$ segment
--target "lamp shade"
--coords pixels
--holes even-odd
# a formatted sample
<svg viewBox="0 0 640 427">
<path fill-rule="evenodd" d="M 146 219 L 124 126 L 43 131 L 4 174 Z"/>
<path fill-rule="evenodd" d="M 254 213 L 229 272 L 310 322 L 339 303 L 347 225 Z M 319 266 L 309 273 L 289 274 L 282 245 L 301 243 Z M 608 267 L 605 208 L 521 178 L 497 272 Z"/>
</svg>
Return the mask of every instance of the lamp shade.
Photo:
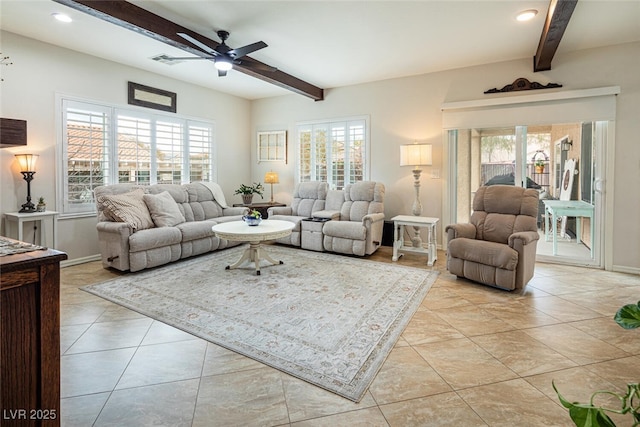
<svg viewBox="0 0 640 427">
<path fill-rule="evenodd" d="M 35 172 L 35 166 L 38 158 L 38 154 L 17 154 L 15 155 L 20 165 L 20 172 Z"/>
<path fill-rule="evenodd" d="M 279 177 L 277 172 L 275 172 L 269 171 L 271 172 L 266 172 L 264 179 L 265 183 L 270 184 L 278 184 L 279 182 Z"/>
<path fill-rule="evenodd" d="M 400 146 L 400 166 L 411 166 L 432 165 L 432 144 L 406 144 Z"/>
</svg>

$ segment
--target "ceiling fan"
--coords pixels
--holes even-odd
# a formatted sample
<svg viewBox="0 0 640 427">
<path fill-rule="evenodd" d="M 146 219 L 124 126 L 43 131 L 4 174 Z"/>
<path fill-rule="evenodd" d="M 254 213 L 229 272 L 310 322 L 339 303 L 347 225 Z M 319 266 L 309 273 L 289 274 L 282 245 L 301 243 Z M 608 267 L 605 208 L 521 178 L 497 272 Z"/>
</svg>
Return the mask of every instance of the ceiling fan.
<svg viewBox="0 0 640 427">
<path fill-rule="evenodd" d="M 243 47 L 232 49 L 225 42 L 229 36 L 229 32 L 221 30 L 216 32 L 222 41 L 216 48 L 212 48 L 202 43 L 186 33 L 177 33 L 177 35 L 188 41 L 210 55 L 210 56 L 175 57 L 163 56 L 163 59 L 168 61 L 179 60 L 203 60 L 201 59 L 213 60 L 219 76 L 226 76 L 227 72 L 235 65 L 240 65 L 247 68 L 251 68 L 269 71 L 275 71 L 278 69 L 256 61 L 244 61 L 240 60 L 247 55 L 260 49 L 267 47 L 268 45 L 262 41 L 250 44 Z"/>
</svg>

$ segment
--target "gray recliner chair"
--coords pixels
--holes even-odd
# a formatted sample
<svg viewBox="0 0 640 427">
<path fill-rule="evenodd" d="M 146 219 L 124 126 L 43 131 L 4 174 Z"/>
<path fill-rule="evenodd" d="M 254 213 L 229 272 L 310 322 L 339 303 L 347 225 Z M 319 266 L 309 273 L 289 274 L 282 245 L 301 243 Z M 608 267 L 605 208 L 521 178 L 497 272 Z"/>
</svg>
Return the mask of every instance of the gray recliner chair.
<svg viewBox="0 0 640 427">
<path fill-rule="evenodd" d="M 378 182 L 365 181 L 347 185 L 344 189 L 344 201 L 340 210 L 340 220 L 327 222 L 322 229 L 324 235 L 323 246 L 326 251 L 362 256 L 374 253 L 381 244 L 384 220 L 384 198 L 385 188 L 383 184 Z"/>
<path fill-rule="evenodd" d="M 447 256 L 447 270 L 457 276 L 487 285 L 507 290 L 522 290 L 533 276 L 534 272 L 537 243 L 539 236 L 537 230 L 538 194 L 537 190 L 503 185 L 480 187 L 475 195 L 470 223 L 451 224 L 445 228 L 448 237 Z"/>
<path fill-rule="evenodd" d="M 291 206 L 281 207 L 269 207 L 267 211 L 269 220 L 283 220 L 293 222 L 295 225 L 290 236 L 276 240 L 279 243 L 301 247 L 301 220 L 312 217 L 314 213 L 325 209 L 325 201 L 329 187 L 327 182 L 312 181 L 299 183 L 295 186 Z"/>
</svg>

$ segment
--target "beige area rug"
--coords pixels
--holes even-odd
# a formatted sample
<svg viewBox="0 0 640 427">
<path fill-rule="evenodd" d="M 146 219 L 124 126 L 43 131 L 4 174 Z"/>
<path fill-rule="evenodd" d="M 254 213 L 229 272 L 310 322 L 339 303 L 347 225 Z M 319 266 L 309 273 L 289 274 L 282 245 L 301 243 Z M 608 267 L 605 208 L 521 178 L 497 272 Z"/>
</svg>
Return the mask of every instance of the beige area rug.
<svg viewBox="0 0 640 427">
<path fill-rule="evenodd" d="M 243 247 L 232 248 L 139 273 L 133 273 L 99 284 L 86 286 L 82 289 L 263 363 L 357 402 L 361 399 L 390 351 L 437 277 L 438 272 L 357 258 L 309 251 L 273 245 L 267 248 L 273 259 L 285 261 L 283 265 L 262 267 L 259 277 L 251 267 L 229 270 L 224 269 L 240 257 Z"/>
</svg>

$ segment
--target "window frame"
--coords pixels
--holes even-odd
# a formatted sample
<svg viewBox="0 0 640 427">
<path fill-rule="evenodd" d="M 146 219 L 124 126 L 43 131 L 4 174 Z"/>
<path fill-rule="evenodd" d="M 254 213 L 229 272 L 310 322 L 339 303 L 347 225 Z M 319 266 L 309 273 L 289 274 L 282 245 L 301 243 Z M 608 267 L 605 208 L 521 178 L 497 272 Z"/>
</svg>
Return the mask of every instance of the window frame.
<svg viewBox="0 0 640 427">
<path fill-rule="evenodd" d="M 95 200 L 93 200 L 93 185 L 91 189 L 92 202 L 82 204 L 74 209 L 69 202 L 69 174 L 67 124 L 67 112 L 73 108 L 83 109 L 107 114 L 108 125 L 106 132 L 105 151 L 108 151 L 102 171 L 108 171 L 108 175 L 103 173 L 104 181 L 102 185 L 118 184 L 120 177 L 118 150 L 118 119 L 123 116 L 151 121 L 151 140 L 149 146 L 150 156 L 149 185 L 157 183 L 158 167 L 156 136 L 156 124 L 175 123 L 182 125 L 181 140 L 180 184 L 191 183 L 191 165 L 190 158 L 192 137 L 197 134 L 207 139 L 207 133 L 210 142 L 209 153 L 206 152 L 206 143 L 197 146 L 205 149 L 201 151 L 210 158 L 208 170 L 204 170 L 211 181 L 217 181 L 217 159 L 216 126 L 214 121 L 141 108 L 114 104 L 80 98 L 56 93 L 56 197 L 61 217 L 67 218 L 96 216 Z"/>
<path fill-rule="evenodd" d="M 341 126 L 344 131 L 344 155 L 348 161 L 353 149 L 350 138 L 351 134 L 350 130 L 352 126 L 361 123 L 364 135 L 362 149 L 362 180 L 370 180 L 370 117 L 366 115 L 322 120 L 304 121 L 295 123 L 296 145 L 296 161 L 295 178 L 297 183 L 302 182 L 302 175 L 301 171 L 302 163 L 301 140 L 302 134 L 309 130 L 311 134 L 309 161 L 309 181 L 326 180 L 332 188 L 341 189 L 348 184 L 352 183 L 351 162 L 349 162 L 342 175 L 343 183 L 342 187 L 338 187 L 334 179 L 334 163 L 333 149 L 334 142 L 333 131 Z M 327 161 L 323 170 L 326 176 L 318 176 L 317 151 L 315 143 L 315 131 L 322 128 L 326 129 L 326 139 L 323 144 L 325 145 L 324 156 Z"/>
</svg>

